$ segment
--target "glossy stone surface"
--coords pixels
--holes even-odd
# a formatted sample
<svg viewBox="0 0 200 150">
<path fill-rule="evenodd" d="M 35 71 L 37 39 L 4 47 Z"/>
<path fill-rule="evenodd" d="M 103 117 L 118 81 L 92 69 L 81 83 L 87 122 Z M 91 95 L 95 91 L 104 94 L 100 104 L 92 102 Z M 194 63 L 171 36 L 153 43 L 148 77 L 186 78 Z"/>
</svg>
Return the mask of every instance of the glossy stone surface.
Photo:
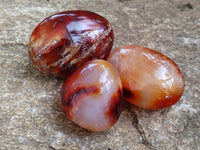
<svg viewBox="0 0 200 150">
<path fill-rule="evenodd" d="M 40 23 L 34 30 L 30 38 L 29 45 L 29 56 L 31 60 L 33 65 L 40 71 L 46 74 L 54 75 L 56 76 L 65 77 L 72 73 L 76 69 L 82 64 L 87 61 L 95 58 L 104 59 L 108 56 L 111 50 L 113 44 L 114 36 L 111 26 L 107 20 L 101 16 L 92 12 L 80 10 L 75 10 L 73 11 L 68 11 L 55 14 L 47 18 Z"/>
<path fill-rule="evenodd" d="M 178 67 L 171 59 L 164 55 L 154 50 L 144 47 L 132 45 L 123 46 L 114 50 L 110 55 L 108 59 L 117 69 L 121 78 L 124 91 L 124 98 L 128 101 L 140 107 L 147 109 L 159 109 L 168 107 L 172 105 L 178 101 L 182 95 L 184 88 L 184 79 L 182 74 Z"/>
<path fill-rule="evenodd" d="M 197 150 L 200 146 L 200 138 L 199 134 L 200 120 L 200 82 L 199 78 L 200 72 L 200 22 L 199 15 L 200 5 L 199 0 L 192 0 L 188 1 L 178 0 L 154 0 L 150 1 L 144 0 L 94 0 L 90 1 L 86 0 L 43 0 L 45 1 L 37 0 L 31 1 L 19 0 L 15 1 L 11 0 L 0 0 L 0 81 L 1 85 L 0 92 L 0 149 L 5 150 L 47 150 L 51 149 L 60 150 L 135 150 Z M 183 74 L 185 79 L 185 86 L 184 93 L 180 101 L 168 108 L 154 111 L 140 109 L 131 104 L 126 103 L 128 107 L 123 108 L 122 112 L 116 124 L 107 131 L 94 133 L 85 130 L 69 120 L 62 111 L 59 104 L 60 90 L 63 80 L 49 76 L 45 76 L 32 67 L 27 51 L 28 47 L 28 41 L 33 30 L 42 19 L 59 11 L 73 10 L 71 9 L 81 9 L 95 12 L 105 17 L 111 23 L 115 33 L 115 37 L 114 48 L 124 45 L 131 44 L 141 45 L 153 49 L 158 50 L 169 57 L 177 63 Z M 193 9 L 185 8 L 182 12 L 178 7 L 189 3 L 193 6 Z"/>
<path fill-rule="evenodd" d="M 62 87 L 61 92 L 61 107 L 66 114 L 68 118 L 80 126 L 92 131 L 103 131 L 108 129 L 115 124 L 118 119 L 121 112 L 121 108 L 122 88 L 121 81 L 118 74 L 116 70 L 110 63 L 103 60 L 93 60 L 88 62 L 78 69 L 70 76 L 66 79 Z"/>
</svg>

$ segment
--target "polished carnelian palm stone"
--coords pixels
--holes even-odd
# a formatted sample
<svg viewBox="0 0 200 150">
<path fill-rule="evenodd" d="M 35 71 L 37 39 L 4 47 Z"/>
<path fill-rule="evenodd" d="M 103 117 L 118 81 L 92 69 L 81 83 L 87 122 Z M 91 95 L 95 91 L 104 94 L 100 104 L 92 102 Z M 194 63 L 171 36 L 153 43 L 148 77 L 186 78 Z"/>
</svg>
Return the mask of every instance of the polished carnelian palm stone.
<svg viewBox="0 0 200 150">
<path fill-rule="evenodd" d="M 72 73 L 76 69 L 85 62 L 89 60 L 98 58 L 101 59 L 105 59 L 109 54 L 112 48 L 113 43 L 114 39 L 114 34 L 112 28 L 110 24 L 106 19 L 99 15 L 95 13 L 81 10 L 73 10 L 59 13 L 51 16 L 42 21 L 34 30 L 30 38 L 29 45 L 29 56 L 32 63 L 38 70 L 44 73 L 61 77 L 65 77 Z"/>
<path fill-rule="evenodd" d="M 128 46 L 123 46 L 116 49 L 109 55 L 108 59 L 115 67 L 118 70 L 124 91 L 124 99 L 134 104 L 139 107 L 147 109 L 160 109 L 168 107 L 176 103 L 181 97 L 183 93 L 184 89 L 184 78 L 180 70 L 176 64 L 171 59 L 157 51 L 144 47 L 133 45 L 126 45 Z"/>
<path fill-rule="evenodd" d="M 121 112 L 122 102 L 122 92 L 123 94 L 122 88 L 121 81 L 116 69 L 108 61 L 95 59 L 97 60 L 92 60 L 87 62 L 79 68 L 65 80 L 61 89 L 61 94 L 60 99 L 61 107 L 64 112 L 69 119 L 77 124 L 82 127 L 92 131 L 103 131 L 107 130 L 113 126 L 117 121 L 119 117 Z"/>
</svg>

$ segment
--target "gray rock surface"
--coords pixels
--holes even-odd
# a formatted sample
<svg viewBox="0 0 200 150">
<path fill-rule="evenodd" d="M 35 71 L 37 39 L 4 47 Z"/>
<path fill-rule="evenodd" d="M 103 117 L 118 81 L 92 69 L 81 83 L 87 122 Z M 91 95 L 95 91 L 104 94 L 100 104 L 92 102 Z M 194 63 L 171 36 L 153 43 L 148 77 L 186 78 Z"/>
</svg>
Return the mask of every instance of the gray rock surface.
<svg viewBox="0 0 200 150">
<path fill-rule="evenodd" d="M 154 0 L 150 1 L 144 0 L 95 0 L 91 1 L 87 0 L 55 0 L 18 1 L 6 0 L 0 0 L 0 103 L 0 150 L 30 149 L 35 150 L 41 149 L 44 150 L 54 149 L 58 150 L 65 149 L 75 150 L 79 149 L 88 150 L 128 150 L 146 150 L 150 149 L 163 150 L 196 150 L 200 149 L 200 83 L 199 79 L 200 73 L 200 0 L 194 0 L 185 1 L 179 0 Z M 109 20 L 114 28 L 115 36 L 115 41 L 114 48 L 124 45 L 132 44 L 144 46 L 155 49 L 163 53 L 175 61 L 182 71 L 185 78 L 186 83 L 184 95 L 178 103 L 169 108 L 156 111 L 149 111 L 140 109 L 130 104 L 126 103 L 119 120 L 116 125 L 107 131 L 99 133 L 93 133 L 79 127 L 67 119 L 59 107 L 59 93 L 63 80 L 43 75 L 34 69 L 29 60 L 28 53 L 28 42 L 30 35 L 37 24 L 45 18 L 52 14 L 62 11 L 72 9 L 80 9 L 89 10 L 100 14 Z"/>
</svg>

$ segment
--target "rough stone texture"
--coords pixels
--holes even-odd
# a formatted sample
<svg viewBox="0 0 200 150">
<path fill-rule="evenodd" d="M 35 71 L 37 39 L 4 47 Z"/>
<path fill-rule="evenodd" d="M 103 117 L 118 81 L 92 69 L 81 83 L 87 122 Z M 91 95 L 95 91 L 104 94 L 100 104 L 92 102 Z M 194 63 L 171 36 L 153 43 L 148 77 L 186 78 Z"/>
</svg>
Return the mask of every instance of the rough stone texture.
<svg viewBox="0 0 200 150">
<path fill-rule="evenodd" d="M 150 1 L 146 0 L 95 0 L 91 1 L 87 0 L 59 0 L 55 1 L 49 0 L 24 1 L 0 0 L 0 81 L 1 85 L 0 90 L 0 150 L 29 149 L 48 149 L 70 149 L 74 150 L 79 149 L 88 150 L 93 149 L 98 150 L 118 150 L 123 150 L 127 149 L 136 150 L 145 150 L 150 149 L 163 150 L 167 149 L 174 150 L 200 150 L 200 83 L 199 79 L 200 75 L 200 0 L 190 0 L 186 1 L 178 0 L 154 0 Z M 67 119 L 59 107 L 59 93 L 63 80 L 43 75 L 34 69 L 29 60 L 27 51 L 29 36 L 36 25 L 45 18 L 54 13 L 71 9 L 83 9 L 92 11 L 100 14 L 108 19 L 111 23 L 114 29 L 115 35 L 115 42 L 114 47 L 130 44 L 134 44 L 148 47 L 159 51 L 165 54 L 176 62 L 184 74 L 186 85 L 184 95 L 178 103 L 171 107 L 166 109 L 155 111 L 149 111 L 140 109 L 126 103 L 122 114 L 116 125 L 106 132 L 96 133 L 90 132 L 79 127 Z"/>
</svg>

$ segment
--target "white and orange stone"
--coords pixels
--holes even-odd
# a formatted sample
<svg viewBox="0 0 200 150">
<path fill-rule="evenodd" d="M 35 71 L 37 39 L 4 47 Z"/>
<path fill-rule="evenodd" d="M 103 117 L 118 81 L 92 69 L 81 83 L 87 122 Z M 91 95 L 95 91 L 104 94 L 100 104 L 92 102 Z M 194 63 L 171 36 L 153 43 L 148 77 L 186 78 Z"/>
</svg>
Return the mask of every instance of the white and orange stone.
<svg viewBox="0 0 200 150">
<path fill-rule="evenodd" d="M 109 62 L 102 60 L 94 60 L 87 62 L 82 66 L 76 70 L 73 74 L 68 77 L 63 84 L 61 91 L 61 97 L 60 99 L 61 107 L 69 119 L 77 124 L 82 127 L 92 131 L 103 131 L 108 129 L 114 125 L 118 119 L 121 112 L 122 92 L 123 92 L 120 78 L 115 68 Z"/>
</svg>

